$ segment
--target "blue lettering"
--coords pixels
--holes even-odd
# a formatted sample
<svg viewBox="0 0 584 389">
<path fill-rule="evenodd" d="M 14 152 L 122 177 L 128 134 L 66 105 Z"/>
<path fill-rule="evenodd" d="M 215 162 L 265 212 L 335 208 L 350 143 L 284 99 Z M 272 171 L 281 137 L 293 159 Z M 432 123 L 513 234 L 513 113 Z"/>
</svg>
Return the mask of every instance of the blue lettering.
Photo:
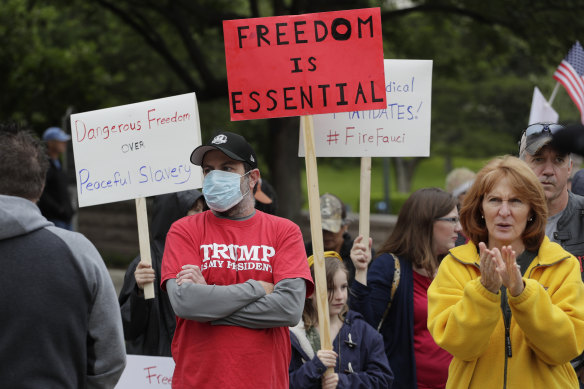
<svg viewBox="0 0 584 389">
<path fill-rule="evenodd" d="M 114 172 L 113 176 L 113 180 L 110 178 L 106 178 L 94 180 L 90 180 L 90 173 L 88 169 L 80 169 L 78 173 L 79 180 L 80 186 L 80 194 L 83 194 L 84 190 L 89 191 L 111 188 L 120 186 L 124 186 L 131 183 L 129 171 L 127 177 L 123 178 L 121 177 L 121 173 L 118 171 Z"/>
<path fill-rule="evenodd" d="M 390 81 L 386 86 L 386 92 L 389 93 L 395 92 L 402 93 L 400 92 L 406 93 L 410 92 L 413 93 L 414 91 L 414 85 L 415 77 L 412 77 L 410 83 L 401 84 L 395 81 Z"/>
<path fill-rule="evenodd" d="M 168 181 L 172 181 L 176 184 L 182 184 L 190 180 L 192 170 L 189 165 L 181 164 L 175 167 L 169 167 L 157 168 L 152 166 L 144 165 L 139 168 L 139 173 L 141 177 L 139 183 L 157 182 Z"/>
<path fill-rule="evenodd" d="M 145 179 L 137 182 L 139 183 L 144 183 L 148 182 L 148 177 L 143 171 L 146 167 L 147 166 L 142 166 L 141 168 L 140 166 L 139 172 L 144 178 Z"/>
<path fill-rule="evenodd" d="M 407 107 L 407 111 L 409 114 L 408 120 L 413 120 L 414 118 L 414 112 L 413 114 L 412 109 L 413 107 L 411 105 Z"/>
</svg>

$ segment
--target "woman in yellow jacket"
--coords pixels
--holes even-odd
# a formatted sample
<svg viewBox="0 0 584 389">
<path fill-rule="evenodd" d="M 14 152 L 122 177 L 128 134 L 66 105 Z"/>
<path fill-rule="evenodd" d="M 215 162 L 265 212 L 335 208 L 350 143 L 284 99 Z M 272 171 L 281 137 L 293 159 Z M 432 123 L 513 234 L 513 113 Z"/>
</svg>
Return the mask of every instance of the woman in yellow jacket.
<svg viewBox="0 0 584 389">
<path fill-rule="evenodd" d="M 449 369 L 447 388 L 530 388 L 553 389 L 578 388 L 578 381 L 570 361 L 584 350 L 584 285 L 581 280 L 578 261 L 569 253 L 545 237 L 545 226 L 547 219 L 546 199 L 541 184 L 528 166 L 518 158 L 507 156 L 493 160 L 480 171 L 466 198 L 460 213 L 463 230 L 470 240 L 468 244 L 453 248 L 441 264 L 437 275 L 428 290 L 428 327 L 437 344 L 454 356 Z"/>
</svg>

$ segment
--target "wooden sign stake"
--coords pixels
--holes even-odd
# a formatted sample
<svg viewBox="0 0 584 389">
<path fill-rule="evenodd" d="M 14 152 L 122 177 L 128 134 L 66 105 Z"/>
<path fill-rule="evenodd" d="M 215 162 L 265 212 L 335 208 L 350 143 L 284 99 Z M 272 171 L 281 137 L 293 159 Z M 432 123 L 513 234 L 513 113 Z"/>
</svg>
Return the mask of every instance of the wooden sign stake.
<svg viewBox="0 0 584 389">
<path fill-rule="evenodd" d="M 149 264 L 152 264 L 149 237 L 148 221 L 147 216 L 146 200 L 143 196 L 135 199 L 136 203 L 137 218 L 139 239 L 140 252 L 141 260 Z M 154 283 L 151 282 L 144 285 L 144 299 L 152 299 L 155 297 L 154 288 Z"/>
<path fill-rule="evenodd" d="M 370 197 L 371 175 L 371 157 L 362 157 L 361 160 L 360 183 L 360 196 L 359 219 L 359 235 L 363 237 L 362 243 L 367 246 L 369 241 L 370 227 Z"/>
<path fill-rule="evenodd" d="M 318 313 L 319 331 L 321 343 L 321 348 L 327 350 L 332 350 L 332 345 L 330 337 L 330 322 L 328 304 L 328 291 L 326 277 L 326 271 L 324 259 L 324 253 L 320 204 L 314 134 L 312 115 L 301 116 L 303 125 L 307 185 L 312 243 L 314 263 L 315 287 Z M 325 374 L 329 374 L 335 371 L 330 367 Z"/>
</svg>

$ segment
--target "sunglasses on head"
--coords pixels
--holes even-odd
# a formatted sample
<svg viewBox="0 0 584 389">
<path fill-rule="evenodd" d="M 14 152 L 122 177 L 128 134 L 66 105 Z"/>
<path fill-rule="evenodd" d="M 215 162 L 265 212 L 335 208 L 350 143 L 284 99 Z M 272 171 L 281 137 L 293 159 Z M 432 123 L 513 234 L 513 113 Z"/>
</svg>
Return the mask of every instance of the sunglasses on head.
<svg viewBox="0 0 584 389">
<path fill-rule="evenodd" d="M 547 123 L 535 123 L 537 124 L 532 124 L 528 126 L 525 132 L 526 137 L 541 134 L 545 132 L 548 132 L 552 134 L 564 128 L 564 126 L 559 124 Z"/>
</svg>

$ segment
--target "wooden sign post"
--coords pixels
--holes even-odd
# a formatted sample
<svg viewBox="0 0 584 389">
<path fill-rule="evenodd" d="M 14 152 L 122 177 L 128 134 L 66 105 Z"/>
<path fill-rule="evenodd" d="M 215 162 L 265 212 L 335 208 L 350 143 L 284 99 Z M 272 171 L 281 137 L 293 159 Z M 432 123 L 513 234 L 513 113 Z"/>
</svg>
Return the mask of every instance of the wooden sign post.
<svg viewBox="0 0 584 389">
<path fill-rule="evenodd" d="M 307 179 L 307 186 L 309 205 L 309 210 L 314 263 L 313 265 L 315 276 L 315 288 L 317 301 L 319 328 L 322 349 L 332 350 L 332 342 L 330 338 L 330 322 L 328 304 L 328 295 L 324 254 L 320 200 L 317 169 L 316 156 L 314 144 L 313 119 L 311 115 L 301 117 L 304 128 L 304 140 L 306 156 L 305 159 Z"/>
<path fill-rule="evenodd" d="M 317 172 L 312 119 L 312 114 L 319 114 L 386 107 L 383 71 L 383 49 L 380 8 L 371 8 L 297 15 L 223 21 L 231 120 L 241 120 L 295 116 L 300 116 L 305 129 L 306 168 L 314 262 L 315 281 L 321 343 L 323 349 L 332 349 L 329 324 L 328 301 Z"/>
<path fill-rule="evenodd" d="M 361 157 L 360 184 L 360 196 L 359 219 L 359 235 L 363 237 L 362 242 L 367 246 L 369 241 L 370 229 L 370 204 L 371 172 L 371 157 Z"/>
<path fill-rule="evenodd" d="M 141 260 L 151 265 L 152 264 L 149 235 L 148 221 L 147 214 L 146 199 L 142 197 L 135 199 L 136 205 L 139 242 Z M 153 299 L 155 296 L 153 281 L 144 285 L 144 299 Z"/>
</svg>

